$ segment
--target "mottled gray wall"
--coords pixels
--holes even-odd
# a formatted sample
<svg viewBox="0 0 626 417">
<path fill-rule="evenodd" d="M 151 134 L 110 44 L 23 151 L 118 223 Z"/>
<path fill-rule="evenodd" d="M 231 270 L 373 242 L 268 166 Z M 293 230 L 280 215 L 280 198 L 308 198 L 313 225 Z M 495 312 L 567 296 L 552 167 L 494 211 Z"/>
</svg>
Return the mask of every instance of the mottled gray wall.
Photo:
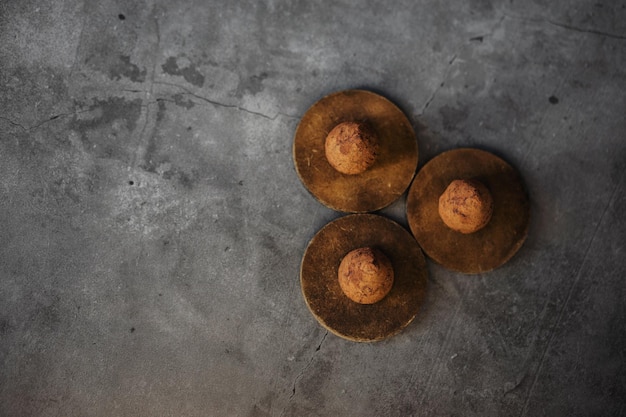
<svg viewBox="0 0 626 417">
<path fill-rule="evenodd" d="M 625 190 L 626 146 L 626 3 L 622 1 L 427 0 L 386 2 L 316 1 L 160 1 L 4 0 L 0 12 L 0 416 L 626 416 Z M 290 155 L 296 124 L 310 105 L 326 94 L 348 88 L 366 88 L 384 95 L 401 107 L 417 131 L 421 165 L 442 151 L 466 145 L 490 150 L 514 165 L 524 178 L 533 204 L 529 239 L 510 263 L 487 275 L 465 276 L 429 263 L 430 281 L 426 304 L 414 322 L 398 336 L 375 344 L 355 344 L 326 333 L 308 312 L 299 286 L 299 265 L 306 244 L 320 227 L 340 215 L 320 206 L 299 182 Z M 406 225 L 403 199 L 381 213 Z"/>
</svg>

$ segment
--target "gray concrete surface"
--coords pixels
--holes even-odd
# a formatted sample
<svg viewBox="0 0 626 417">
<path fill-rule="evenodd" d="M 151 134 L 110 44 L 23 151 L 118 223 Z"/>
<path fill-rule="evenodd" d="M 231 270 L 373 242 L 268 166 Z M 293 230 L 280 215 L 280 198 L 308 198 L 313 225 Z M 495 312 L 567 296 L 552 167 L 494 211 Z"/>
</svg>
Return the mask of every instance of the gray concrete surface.
<svg viewBox="0 0 626 417">
<path fill-rule="evenodd" d="M 625 190 L 626 144 L 626 1 L 508 0 L 303 1 L 3 0 L 0 11 L 0 416 L 626 416 Z M 400 335 L 375 344 L 355 344 L 326 333 L 309 313 L 300 294 L 299 265 L 306 243 L 320 227 L 340 215 L 320 206 L 300 184 L 290 157 L 296 123 L 311 104 L 326 94 L 348 88 L 366 88 L 389 97 L 405 111 L 419 135 L 420 165 L 445 150 L 467 145 L 491 150 L 513 164 L 524 177 L 533 204 L 529 239 L 510 263 L 486 275 L 464 276 L 431 263 L 428 299 L 418 318 Z M 381 212 L 406 226 L 403 199 Z"/>
</svg>

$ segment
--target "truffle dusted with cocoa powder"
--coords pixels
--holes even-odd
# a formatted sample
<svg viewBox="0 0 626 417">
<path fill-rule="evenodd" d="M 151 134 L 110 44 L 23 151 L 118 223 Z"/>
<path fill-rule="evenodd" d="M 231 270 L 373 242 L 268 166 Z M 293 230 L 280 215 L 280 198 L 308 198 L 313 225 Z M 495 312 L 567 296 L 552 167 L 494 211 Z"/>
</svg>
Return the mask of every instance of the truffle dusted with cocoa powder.
<svg viewBox="0 0 626 417">
<path fill-rule="evenodd" d="M 449 185 L 439 199 L 438 211 L 441 218 L 448 227 L 463 234 L 468 234 L 473 233 L 485 227 L 489 222 L 493 213 L 493 199 L 490 192 L 486 186 L 477 180 L 454 180 Z"/>
<path fill-rule="evenodd" d="M 371 127 L 364 123 L 350 122 L 343 122 L 334 127 L 326 137 L 325 146 L 325 152 L 326 158 L 332 167 L 336 170 L 344 174 L 353 175 L 362 173 L 371 167 L 376 161 L 379 151 L 379 142 L 377 136 Z"/>
<path fill-rule="evenodd" d="M 383 252 L 377 249 L 369 247 L 364 247 L 353 250 L 343 257 L 338 270 L 338 277 L 340 286 L 347 297 L 356 302 L 362 304 L 372 304 L 381 300 L 388 294 L 392 287 L 394 280 L 394 272 L 391 262 Z"/>
</svg>

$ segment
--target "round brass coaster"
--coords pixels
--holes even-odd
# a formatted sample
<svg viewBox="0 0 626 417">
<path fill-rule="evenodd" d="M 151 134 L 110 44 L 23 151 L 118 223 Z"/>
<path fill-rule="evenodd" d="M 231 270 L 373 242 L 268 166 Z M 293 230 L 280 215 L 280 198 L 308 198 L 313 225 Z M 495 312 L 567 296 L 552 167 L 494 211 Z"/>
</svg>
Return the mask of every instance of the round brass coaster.
<svg viewBox="0 0 626 417">
<path fill-rule="evenodd" d="M 416 176 L 407 196 L 407 216 L 410 229 L 427 256 L 447 268 L 465 273 L 479 273 L 489 271 L 503 265 L 519 250 L 527 236 L 529 221 L 529 201 L 520 177 L 514 168 L 498 157 L 488 152 L 476 149 L 457 149 L 442 153 L 427 163 Z M 493 214 L 490 221 L 482 230 L 469 234 L 463 234 L 446 227 L 438 212 L 439 197 L 451 182 L 457 179 L 473 179 L 482 182 L 489 190 L 493 198 Z"/>
<path fill-rule="evenodd" d="M 393 221 L 378 215 L 370 214 L 353 214 L 338 219 L 324 226 L 311 240 L 303 256 L 300 276 L 303 295 L 309 309 L 321 325 L 333 333 L 348 340 L 363 342 L 380 340 L 398 333 L 414 319 L 425 297 L 428 273 L 425 259 L 417 243 L 408 231 Z M 343 293 L 338 280 L 338 269 L 342 259 L 346 254 L 354 249 L 367 246 L 377 248 L 383 252 L 391 261 L 394 271 L 394 282 L 390 291 L 382 300 L 372 304 L 360 304 L 351 300 Z"/>
<path fill-rule="evenodd" d="M 301 119 L 295 134 L 293 149 L 293 157 L 296 170 L 302 182 L 315 198 L 328 207 L 337 211 L 357 213 L 375 211 L 389 205 L 401 196 L 408 187 L 415 173 L 418 159 L 417 141 L 412 126 L 402 111 L 386 98 L 371 92 L 362 90 L 347 90 L 328 95 L 314 104 Z M 342 174 L 331 166 L 325 157 L 325 141 L 329 132 L 341 122 L 364 122 L 374 129 L 380 141 L 379 154 L 374 165 L 361 174 L 351 175 Z"/>
</svg>

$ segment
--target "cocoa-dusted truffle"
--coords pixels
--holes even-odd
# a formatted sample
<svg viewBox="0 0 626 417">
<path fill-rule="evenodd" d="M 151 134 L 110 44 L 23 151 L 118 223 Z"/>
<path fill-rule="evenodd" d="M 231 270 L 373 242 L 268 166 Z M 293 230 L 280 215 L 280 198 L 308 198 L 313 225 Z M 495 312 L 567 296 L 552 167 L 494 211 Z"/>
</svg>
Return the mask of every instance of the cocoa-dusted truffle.
<svg viewBox="0 0 626 417">
<path fill-rule="evenodd" d="M 487 225 L 491 218 L 493 213 L 493 199 L 487 187 L 479 181 L 475 180 L 454 180 L 449 185 L 439 199 L 439 204 L 438 208 L 439 214 L 444 223 L 450 228 L 464 234 L 474 233 Z"/>
<path fill-rule="evenodd" d="M 375 133 L 371 127 L 365 123 L 349 122 L 343 122 L 334 127 L 326 137 L 325 146 L 325 154 L 328 161 L 333 168 L 344 174 L 353 175 L 362 173 L 371 167 L 375 162 L 379 152 L 379 142 Z"/>
<path fill-rule="evenodd" d="M 347 297 L 356 302 L 362 304 L 373 304 L 383 299 L 391 289 L 394 279 L 394 272 L 391 262 L 383 252 L 377 249 L 370 247 L 364 247 L 353 250 L 345 255 L 340 264 L 338 271 L 338 277 L 340 286 Z"/>
</svg>

